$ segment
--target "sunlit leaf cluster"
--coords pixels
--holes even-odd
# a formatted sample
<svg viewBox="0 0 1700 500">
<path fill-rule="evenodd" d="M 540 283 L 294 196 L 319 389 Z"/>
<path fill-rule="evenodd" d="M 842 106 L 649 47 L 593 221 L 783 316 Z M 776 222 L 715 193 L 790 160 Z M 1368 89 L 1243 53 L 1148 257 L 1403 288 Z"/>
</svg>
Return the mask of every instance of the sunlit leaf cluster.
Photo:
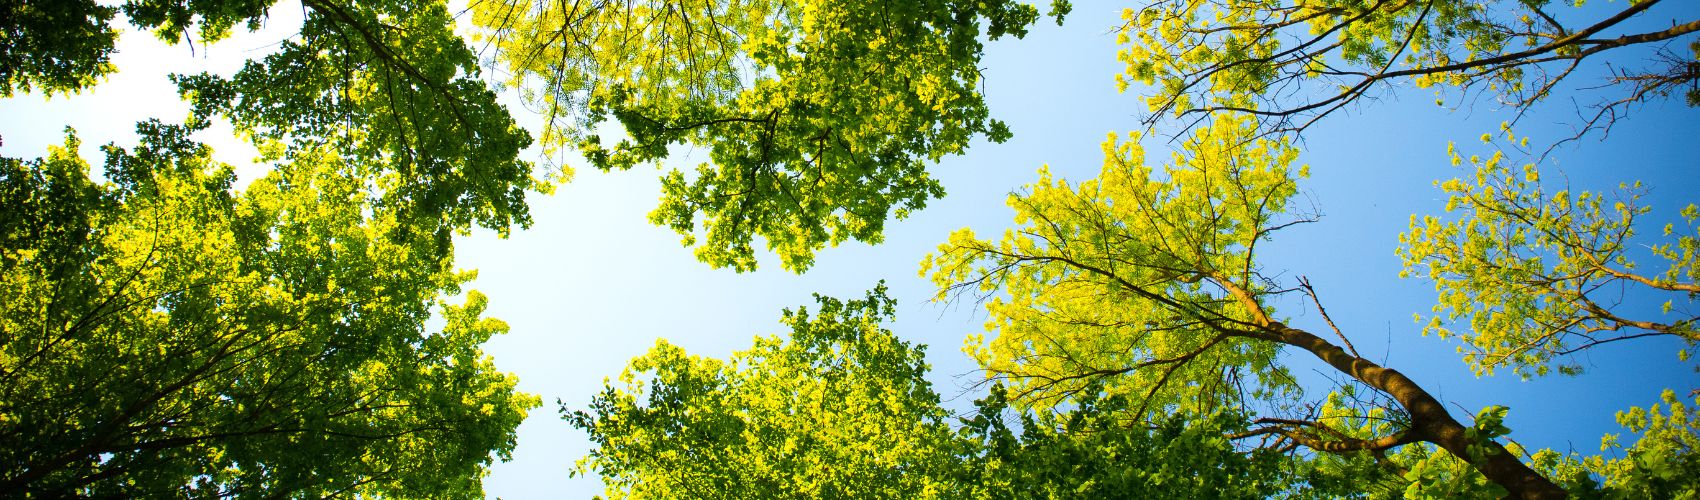
<svg viewBox="0 0 1700 500">
<path fill-rule="evenodd" d="M 1532 462 L 1549 475 L 1566 482 L 1569 490 L 1580 498 L 1659 498 L 1690 499 L 1700 497 L 1693 480 L 1700 471 L 1700 461 L 1696 460 L 1695 450 L 1700 449 L 1700 412 L 1700 399 L 1688 404 L 1673 391 L 1667 390 L 1660 395 L 1660 402 L 1645 408 L 1633 407 L 1617 413 L 1617 421 L 1631 435 L 1638 435 L 1633 445 L 1624 447 L 1621 434 L 1608 434 L 1601 439 L 1600 455 L 1580 456 L 1576 453 L 1563 454 L 1550 450 L 1542 450 L 1531 457 Z"/>
<path fill-rule="evenodd" d="M 969 229 L 960 230 L 922 263 L 922 275 L 930 275 L 943 299 L 959 291 L 985 295 L 990 339 L 972 336 L 966 349 L 994 378 L 1005 379 L 1018 402 L 1038 408 L 1054 407 L 1103 378 L 1105 391 L 1150 401 L 1142 408 L 1152 412 L 1207 412 L 1223 403 L 1284 388 L 1289 380 L 1274 362 L 1276 350 L 1270 343 L 1249 342 L 1220 326 L 1251 326 L 1266 312 L 1248 299 L 1265 288 L 1252 257 L 1254 247 L 1271 231 L 1289 221 L 1282 216 L 1296 188 L 1290 166 L 1297 151 L 1281 143 L 1262 140 L 1247 144 L 1251 121 L 1226 121 L 1197 131 L 1159 172 L 1147 164 L 1136 136 L 1124 140 L 1111 136 L 1104 144 L 1105 162 L 1099 177 L 1072 185 L 1041 170 L 1039 181 L 1010 199 L 1018 226 L 996 242 L 980 239 Z"/>
<path fill-rule="evenodd" d="M 1675 223 L 1667 224 L 1659 237 L 1637 233 L 1646 225 L 1636 223 L 1653 209 L 1638 202 L 1646 189 L 1638 183 L 1623 185 L 1615 192 L 1570 191 L 1562 180 L 1547 176 L 1533 162 L 1515 168 L 1501 145 L 1519 140 L 1508 128 L 1501 137 L 1482 136 L 1495 150 L 1488 158 L 1451 151 L 1454 164 L 1468 163 L 1474 176 L 1436 183 L 1449 196 L 1445 209 L 1456 216 L 1412 216 L 1410 232 L 1400 236 L 1400 253 L 1408 274 L 1433 279 L 1439 297 L 1424 333 L 1458 337 L 1465 360 L 1479 373 L 1492 373 L 1496 368 L 1510 367 L 1524 376 L 1543 375 L 1555 367 L 1568 374 L 1581 370 L 1562 357 L 1596 344 L 1653 335 L 1674 336 L 1693 344 L 1700 336 L 1694 324 L 1700 317 L 1695 309 L 1700 277 L 1700 240 L 1694 226 L 1700 210 L 1691 205 L 1681 212 L 1684 229 L 1678 233 Z"/>
<path fill-rule="evenodd" d="M 818 250 L 850 240 L 880 243 L 887 218 L 901 219 L 945 193 L 926 167 L 946 155 L 959 154 L 977 136 L 1000 142 L 1011 136 L 1005 124 L 991 119 L 980 91 L 982 40 L 1023 35 L 1039 15 L 1035 7 L 1006 0 L 978 1 L 943 0 L 860 2 L 755 0 L 625 1 L 588 0 L 576 2 L 476 2 L 473 19 L 500 54 L 495 63 L 546 117 L 545 147 L 574 147 L 599 169 L 624 169 L 668 159 L 687 147 L 705 150 L 709 159 L 692 170 L 671 170 L 663 175 L 661 204 L 650 216 L 653 223 L 674 229 L 706 264 L 746 271 L 755 269 L 754 242 L 759 236 L 790 271 L 809 269 Z M 623 128 L 625 138 L 605 138 L 611 118 Z M 1067 4 L 1052 8 L 1059 19 Z"/>
<path fill-rule="evenodd" d="M 504 233 L 513 226 L 530 224 L 525 191 L 549 191 L 549 184 L 533 177 L 531 163 L 519 159 L 519 152 L 531 143 L 530 134 L 518 128 L 481 78 L 473 54 L 454 29 L 455 21 L 443 0 L 307 0 L 300 5 L 305 17 L 297 35 L 278 42 L 273 53 L 248 63 L 231 77 L 208 74 L 172 76 L 193 108 L 191 124 L 198 127 L 222 117 L 257 145 L 278 142 L 287 158 L 322 150 L 361 160 L 375 177 L 385 177 L 383 206 L 396 207 L 406 223 L 396 229 L 400 235 L 430 237 L 446 244 L 448 235 L 476 224 Z M 115 70 L 108 63 L 119 27 L 111 25 L 114 13 L 121 10 L 129 23 L 168 42 L 195 46 L 225 39 L 238 26 L 254 31 L 263 25 L 274 0 L 128 0 L 113 8 L 82 0 L 20 4 L 6 8 L 3 95 L 39 87 L 44 94 L 80 92 Z"/>
<path fill-rule="evenodd" d="M 1631 496 L 1695 499 L 1700 496 L 1692 479 L 1700 476 L 1700 456 L 1695 455 L 1700 446 L 1700 399 L 1685 401 L 1669 389 L 1661 394 L 1661 404 L 1654 404 L 1646 408 L 1634 407 L 1617 414 L 1617 422 L 1630 433 L 1640 435 L 1634 444 L 1626 448 L 1619 442 L 1618 435 L 1612 434 L 1602 439 L 1601 451 L 1615 453 L 1616 457 L 1590 456 L 1583 462 L 1587 469 L 1606 478 L 1604 484 L 1609 490 Z"/>
<path fill-rule="evenodd" d="M 781 322 L 791 329 L 786 337 L 758 337 L 753 347 L 723 360 L 694 356 L 662 340 L 647 354 L 633 360 L 618 382 L 593 399 L 589 409 L 567 413 L 567 420 L 588 432 L 596 448 L 578 465 L 577 472 L 600 474 L 611 498 L 746 498 L 750 497 L 879 498 L 932 498 L 946 495 L 952 433 L 925 374 L 924 350 L 906 343 L 878 325 L 891 317 L 893 303 L 880 287 L 863 299 L 846 301 L 818 296 L 819 310 L 786 311 Z"/>
<path fill-rule="evenodd" d="M 236 191 L 231 167 L 212 161 L 210 149 L 188 139 L 189 128 L 148 122 L 137 127 L 143 142 L 133 149 L 105 146 L 104 182 L 92 179 L 74 134 L 45 158 L 31 161 L 7 159 L 0 180 L 6 211 L 0 222 L 0 287 L 8 298 L 0 308 L 0 449 L 0 491 L 43 496 L 455 496 L 479 494 L 485 467 L 514 447 L 514 429 L 538 399 L 514 391 L 515 378 L 497 371 L 478 346 L 507 325 L 481 316 L 486 299 L 470 291 L 459 306 L 448 301 L 472 275 L 454 272 L 434 242 L 398 241 L 388 236 L 402 223 L 394 211 L 377 205 L 362 178 L 332 150 L 303 150 L 290 164 Z M 441 329 L 425 326 L 435 312 L 445 320 Z"/>
<path fill-rule="evenodd" d="M 403 235 L 435 238 L 445 244 L 449 234 L 478 224 L 504 234 L 511 226 L 531 223 L 524 193 L 529 190 L 549 191 L 546 182 L 533 178 L 530 163 L 519 159 L 519 152 L 531 142 L 481 79 L 471 51 L 453 29 L 455 23 L 443 1 L 401 0 L 341 4 L 331 0 L 307 0 L 304 5 L 309 10 L 299 35 L 281 42 L 274 53 L 248 63 L 230 78 L 209 74 L 173 76 L 185 98 L 193 105 L 192 121 L 226 118 L 258 145 L 282 145 L 277 157 L 292 158 L 308 151 L 330 151 L 357 159 L 384 192 L 380 205 L 396 208 L 406 224 L 397 229 Z M 221 25 L 216 15 L 203 22 L 203 29 Z"/>
</svg>

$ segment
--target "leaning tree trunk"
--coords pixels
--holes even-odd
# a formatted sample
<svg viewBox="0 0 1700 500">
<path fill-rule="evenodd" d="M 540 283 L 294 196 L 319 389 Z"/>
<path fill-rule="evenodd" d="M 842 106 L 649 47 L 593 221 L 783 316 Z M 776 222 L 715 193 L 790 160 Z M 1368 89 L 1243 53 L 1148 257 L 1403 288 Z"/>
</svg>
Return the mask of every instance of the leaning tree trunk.
<svg viewBox="0 0 1700 500">
<path fill-rule="evenodd" d="M 1472 465 L 1491 481 L 1505 488 L 1515 497 L 1531 499 L 1565 498 L 1566 492 L 1520 461 L 1516 456 L 1499 444 L 1490 440 L 1480 443 L 1472 443 L 1466 434 L 1467 428 L 1449 415 L 1440 402 L 1415 382 L 1399 372 L 1346 352 L 1339 347 L 1311 333 L 1275 322 L 1267 328 L 1278 336 L 1278 342 L 1305 349 L 1341 372 L 1388 394 L 1408 412 L 1412 421 L 1411 432 L 1416 439 L 1435 444 Z M 1483 444 L 1488 452 L 1483 460 L 1471 460 L 1468 447 L 1472 444 Z"/>
</svg>

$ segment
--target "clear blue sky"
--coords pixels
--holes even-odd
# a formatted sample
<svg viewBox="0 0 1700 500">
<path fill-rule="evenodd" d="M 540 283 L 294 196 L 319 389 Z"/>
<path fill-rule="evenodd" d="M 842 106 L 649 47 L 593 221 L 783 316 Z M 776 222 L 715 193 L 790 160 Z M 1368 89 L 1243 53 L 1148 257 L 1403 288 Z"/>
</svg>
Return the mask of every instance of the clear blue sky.
<svg viewBox="0 0 1700 500">
<path fill-rule="evenodd" d="M 501 369 L 518 374 L 521 387 L 546 401 L 521 427 L 513 462 L 497 465 L 485 484 L 490 495 L 511 498 L 587 497 L 601 488 L 595 478 L 569 478 L 566 471 L 589 447 L 586 438 L 557 417 L 555 399 L 579 408 L 629 361 L 662 337 L 699 355 L 722 356 L 748 347 L 752 336 L 780 333 L 779 310 L 811 303 L 810 292 L 854 298 L 883 278 L 900 304 L 892 329 L 905 339 L 929 345 L 934 384 L 953 409 L 967 408 L 978 394 L 962 389 L 978 377 L 960 349 L 965 335 L 980 331 L 984 315 L 973 303 L 932 304 L 932 285 L 916 275 L 917 263 L 953 230 L 968 225 L 982 234 L 997 234 L 1012 224 L 1005 195 L 1031 181 L 1042 163 L 1073 182 L 1095 177 L 1102 162 L 1099 145 L 1107 132 L 1135 130 L 1145 109 L 1133 93 L 1116 94 L 1112 78 L 1119 70 L 1110 29 L 1123 5 L 1080 0 L 1064 28 L 1042 21 L 1027 39 L 992 42 L 982 63 L 992 114 L 1008 122 L 1016 137 L 1005 144 L 980 143 L 932 168 L 949 193 L 906 221 L 891 223 L 883 245 L 849 244 L 822 252 L 815 268 L 802 277 L 786 273 L 766 254 L 759 273 L 714 271 L 696 262 L 674 234 L 645 221 L 660 196 L 656 170 L 601 173 L 581 166 L 575 179 L 552 195 L 531 197 L 535 225 L 502 241 L 485 231 L 458 240 L 457 264 L 481 272 L 473 287 L 490 296 L 489 315 L 508 321 L 513 331 L 485 345 Z M 1509 405 L 1512 437 L 1529 446 L 1594 453 L 1604 432 L 1619 432 L 1612 412 L 1654 402 L 1664 387 L 1684 393 L 1700 384 L 1691 364 L 1676 361 L 1677 342 L 1661 340 L 1610 344 L 1581 355 L 1586 375 L 1522 381 L 1509 374 L 1478 379 L 1463 365 L 1451 342 L 1419 335 L 1411 313 L 1426 312 L 1434 300 L 1430 282 L 1400 279 L 1394 249 L 1412 214 L 1439 213 L 1444 201 L 1431 181 L 1467 174 L 1449 165 L 1446 142 L 1456 140 L 1464 153 L 1485 152 L 1474 139 L 1510 117 L 1487 96 L 1457 110 L 1434 106 L 1432 92 L 1401 86 L 1309 130 L 1300 161 L 1312 167 L 1302 195 L 1322 211 L 1322 221 L 1293 229 L 1261 249 L 1264 272 L 1283 277 L 1309 276 L 1336 320 L 1362 352 L 1412 376 L 1450 404 L 1461 419 L 1490 404 Z M 300 5 L 283 1 L 262 33 L 245 35 L 208 47 L 162 46 L 146 34 L 127 32 L 115 61 L 121 72 L 89 94 L 49 100 L 27 95 L 0 102 L 1 155 L 39 157 L 67 124 L 78 128 L 90 158 L 104 142 L 133 143 L 132 124 L 150 117 L 179 121 L 187 112 L 164 77 L 167 72 L 233 72 L 245 58 L 257 57 L 299 24 Z M 1658 223 L 1643 230 L 1650 235 L 1682 205 L 1700 200 L 1698 112 L 1673 100 L 1638 109 L 1603 141 L 1596 136 L 1555 151 L 1553 161 L 1578 189 L 1609 189 L 1621 181 L 1648 180 Z M 1517 128 L 1538 142 L 1563 135 L 1576 120 L 1569 94 L 1539 105 Z M 227 127 L 202 134 L 221 158 L 251 176 L 253 151 L 228 137 Z M 1288 356 L 1316 399 L 1328 392 L 1316 364 L 1306 356 Z M 1319 317 L 1296 301 L 1279 311 L 1300 327 L 1321 327 Z M 1166 159 L 1164 140 L 1147 140 L 1149 159 Z M 524 125 L 538 122 L 510 96 L 507 103 Z M 1695 3 L 1675 2 L 1660 8 L 1696 10 Z"/>
</svg>

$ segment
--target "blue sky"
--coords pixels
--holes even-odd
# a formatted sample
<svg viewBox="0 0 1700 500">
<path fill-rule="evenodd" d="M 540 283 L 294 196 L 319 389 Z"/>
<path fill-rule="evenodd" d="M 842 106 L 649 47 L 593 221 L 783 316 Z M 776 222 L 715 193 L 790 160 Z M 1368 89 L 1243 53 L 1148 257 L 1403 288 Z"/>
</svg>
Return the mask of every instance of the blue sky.
<svg viewBox="0 0 1700 500">
<path fill-rule="evenodd" d="M 658 170 L 601 173 L 572 160 L 578 175 L 551 196 L 531 196 L 535 225 L 503 240 L 484 230 L 458 240 L 457 264 L 481 272 L 473 287 L 490 296 L 489 315 L 508 321 L 513 331 L 485 345 L 499 368 L 519 375 L 521 388 L 546 401 L 522 426 L 513 462 L 496 465 L 485 486 L 491 495 L 509 498 L 587 497 L 601 488 L 596 478 L 568 478 L 567 470 L 589 447 L 584 435 L 557 418 L 555 399 L 579 408 L 630 360 L 664 337 L 698 355 L 721 356 L 748 347 L 752 336 L 780 333 L 780 309 L 812 303 L 810 293 L 856 298 L 883 278 L 900 304 L 891 330 L 909 341 L 927 344 L 936 387 L 953 409 L 967 408 L 978 394 L 964 388 L 978 378 L 961 349 L 964 336 L 981 331 L 985 314 L 972 303 L 931 304 L 932 286 L 916 274 L 918 262 L 953 230 L 966 226 L 993 235 L 1012 225 L 1006 195 L 1034 179 L 1041 164 L 1073 182 L 1097 176 L 1105 133 L 1135 130 L 1145 109 L 1135 93 L 1116 94 L 1113 26 L 1123 5 L 1080 1 L 1064 28 L 1042 21 L 1026 39 L 990 42 L 984 60 L 985 90 L 994 116 L 1007 122 L 1016 136 L 1006 144 L 974 143 L 965 155 L 945 159 L 931 169 L 949 194 L 907 220 L 890 223 L 883 245 L 848 244 L 822 252 L 814 269 L 801 276 L 783 272 L 772 255 L 763 255 L 759 272 L 740 274 L 699 265 L 670 230 L 649 225 L 645 216 L 659 201 Z M 1466 154 L 1490 152 L 1475 139 L 1511 116 L 1486 96 L 1458 109 L 1436 106 L 1432 92 L 1401 85 L 1308 130 L 1300 161 L 1312 167 L 1302 195 L 1323 214 L 1321 221 L 1286 231 L 1261 249 L 1264 272 L 1285 278 L 1310 277 L 1333 317 L 1362 352 L 1412 376 L 1465 418 L 1488 404 L 1509 405 L 1512 437 L 1525 445 L 1595 453 L 1602 433 L 1617 432 L 1613 411 L 1654 402 L 1665 387 L 1684 393 L 1700 384 L 1691 364 L 1676 361 L 1677 341 L 1655 340 L 1604 345 L 1580 356 L 1586 375 L 1522 381 L 1509 373 L 1479 379 L 1463 364 L 1451 341 L 1421 336 L 1411 314 L 1427 311 L 1435 299 L 1431 282 L 1398 278 L 1397 239 L 1413 214 L 1438 214 L 1445 201 L 1433 181 L 1469 173 L 1451 166 L 1445 152 L 1451 140 Z M 126 32 L 114 61 L 121 72 L 89 93 L 68 98 L 18 97 L 0 102 L 1 155 L 39 157 L 67 125 L 77 127 L 91 158 L 105 142 L 133 143 L 132 124 L 150 117 L 179 121 L 187 112 L 164 77 L 167 72 L 233 72 L 245 58 L 257 57 L 299 23 L 299 5 L 275 7 L 266 32 L 242 35 L 209 47 L 163 46 L 144 33 Z M 1597 135 L 1556 150 L 1547 166 L 1562 169 L 1576 189 L 1608 189 L 1623 181 L 1647 180 L 1655 219 L 1643 232 L 1650 236 L 1682 206 L 1700 199 L 1694 158 L 1700 158 L 1697 111 L 1673 100 L 1639 108 L 1602 142 Z M 1539 144 L 1568 133 L 1576 112 L 1567 93 L 1540 104 L 1516 128 Z M 246 177 L 258 172 L 251 150 L 217 127 L 201 136 Z M 1314 398 L 1327 393 L 1321 365 L 1301 353 L 1287 356 Z M 1286 301 L 1278 312 L 1300 327 L 1323 329 L 1319 316 L 1297 301 Z M 507 102 L 523 125 L 535 126 L 538 120 L 509 96 Z M 1165 159 L 1166 141 L 1147 139 L 1148 159 Z M 1653 17 L 1700 6 L 1675 1 Z M 687 157 L 665 166 L 686 168 L 698 161 Z"/>
</svg>

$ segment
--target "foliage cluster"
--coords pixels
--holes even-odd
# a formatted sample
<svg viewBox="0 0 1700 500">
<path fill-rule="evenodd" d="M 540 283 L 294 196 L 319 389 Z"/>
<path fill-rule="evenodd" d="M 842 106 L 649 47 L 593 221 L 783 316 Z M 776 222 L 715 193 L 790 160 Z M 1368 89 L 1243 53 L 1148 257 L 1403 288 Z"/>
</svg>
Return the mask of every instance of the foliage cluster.
<svg viewBox="0 0 1700 500">
<path fill-rule="evenodd" d="M 782 322 L 791 329 L 785 337 L 758 337 L 750 350 L 734 353 L 725 361 L 691 356 L 664 341 L 638 359 L 585 410 L 567 412 L 568 420 L 589 433 L 597 448 L 578 465 L 577 473 L 598 473 L 607 483 L 610 497 L 659 498 L 684 496 L 701 498 L 786 497 L 837 498 L 1066 498 L 1095 495 L 1118 497 L 1133 495 L 1257 497 L 1291 488 L 1291 470 L 1281 454 L 1268 450 L 1244 454 L 1224 435 L 1246 425 L 1238 414 L 1226 413 L 1195 421 L 1174 416 L 1149 426 L 1122 418 L 1128 398 L 1087 399 L 1067 413 L 1013 411 L 1000 385 L 976 404 L 977 412 L 954 427 L 925 377 L 924 346 L 910 345 L 878 325 L 892 319 L 892 304 L 882 284 L 862 299 L 846 301 L 817 296 L 818 311 L 786 311 Z"/>
<path fill-rule="evenodd" d="M 0 493 L 36 497 L 105 496 L 336 496 L 455 497 L 480 495 L 488 465 L 514 448 L 516 427 L 539 399 L 516 391 L 514 377 L 498 371 L 478 346 L 508 326 L 482 315 L 487 300 L 462 286 L 475 275 L 454 270 L 451 235 L 479 225 L 500 231 L 529 223 L 525 191 L 548 190 L 518 153 L 531 142 L 484 82 L 443 1 L 417 0 L 348 2 L 308 0 L 301 32 L 228 78 L 208 74 L 172 76 L 193 111 L 184 125 L 143 122 L 135 149 L 106 145 L 104 167 L 94 173 L 79 155 L 76 136 L 38 160 L 4 159 L 0 283 L 8 298 L 0 313 L 0 442 Z M 4 92 L 76 93 L 115 70 L 108 62 L 117 36 L 114 15 L 171 42 L 217 42 L 238 25 L 258 28 L 273 2 L 246 0 L 133 0 L 111 7 L 84 0 L 5 3 L 1 20 Z M 211 150 L 188 137 L 221 117 L 257 147 L 272 173 L 237 190 L 232 167 L 211 161 Z"/>
<path fill-rule="evenodd" d="M 1 174 L 0 285 L 8 299 L 0 312 L 0 435 L 5 435 L 0 490 L 28 496 L 398 496 L 477 495 L 484 467 L 513 448 L 515 428 L 538 399 L 515 391 L 515 378 L 497 371 L 477 346 L 508 327 L 482 315 L 487 301 L 475 291 L 466 291 L 463 305 L 447 302 L 473 274 L 454 272 L 432 241 L 389 238 L 402 221 L 376 204 L 352 165 L 328 151 L 308 151 L 238 193 L 231 167 L 210 160 L 211 150 L 188 139 L 188 128 L 149 122 L 137 126 L 142 143 L 132 150 L 105 146 L 105 183 L 92 180 L 74 133 L 42 160 L 6 160 Z M 425 326 L 434 312 L 446 321 L 440 329 Z"/>
<path fill-rule="evenodd" d="M 598 170 L 624 169 L 669 158 L 681 146 L 702 147 L 710 158 L 691 172 L 672 170 L 663 175 L 661 203 L 650 215 L 651 222 L 674 229 L 704 264 L 744 271 L 755 270 L 754 237 L 762 237 L 787 270 L 808 270 L 818 250 L 850 240 L 880 243 L 887 218 L 902 219 L 945 193 L 926 165 L 962 151 L 975 136 L 1001 143 L 1011 137 L 1006 125 L 990 117 L 980 90 L 981 40 L 1023 36 L 1039 16 L 1035 7 L 1009 0 L 982 1 L 950 0 L 853 2 L 764 0 L 748 1 L 535 2 L 509 0 L 476 3 L 473 20 L 500 51 L 494 62 L 546 117 L 541 139 L 547 148 L 572 147 Z M 627 137 L 611 144 L 601 136 L 611 116 Z M 1068 9 L 1052 7 L 1059 23 Z"/>
</svg>

